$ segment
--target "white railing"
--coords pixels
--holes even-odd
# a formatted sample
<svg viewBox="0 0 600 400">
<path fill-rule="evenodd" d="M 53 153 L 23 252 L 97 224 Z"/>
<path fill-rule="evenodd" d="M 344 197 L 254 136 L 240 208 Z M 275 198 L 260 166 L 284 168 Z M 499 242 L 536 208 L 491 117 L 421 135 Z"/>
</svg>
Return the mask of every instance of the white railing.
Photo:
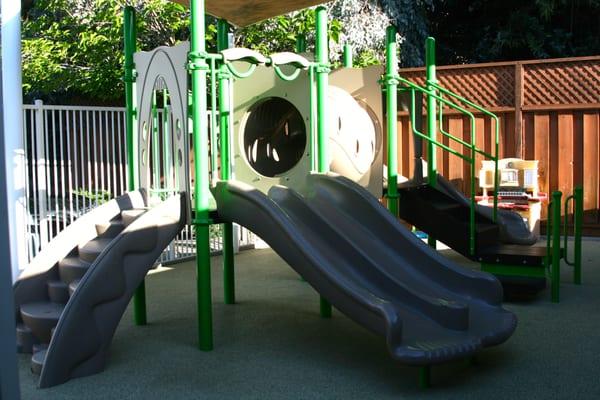
<svg viewBox="0 0 600 400">
<path fill-rule="evenodd" d="M 127 189 L 127 170 L 125 136 L 125 109 L 120 107 L 90 107 L 45 105 L 40 100 L 31 105 L 23 105 L 24 141 L 26 163 L 27 245 L 29 261 L 46 247 L 52 238 L 77 218 L 107 200 L 125 193 Z M 195 256 L 195 239 L 192 227 L 187 226 L 159 258 L 159 262 L 170 262 Z M 237 247 L 246 247 L 254 243 L 254 238 L 250 231 L 235 228 L 234 233 L 238 236 Z M 222 249 L 220 228 L 215 226 L 211 232 L 211 248 L 215 253 Z"/>
</svg>

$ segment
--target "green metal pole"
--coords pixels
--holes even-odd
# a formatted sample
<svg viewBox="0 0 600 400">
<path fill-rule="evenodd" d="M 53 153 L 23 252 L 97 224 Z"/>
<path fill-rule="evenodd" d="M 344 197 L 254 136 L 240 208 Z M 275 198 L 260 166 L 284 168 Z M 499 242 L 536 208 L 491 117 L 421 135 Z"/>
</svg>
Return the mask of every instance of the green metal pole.
<svg viewBox="0 0 600 400">
<path fill-rule="evenodd" d="M 295 49 L 296 53 L 305 53 L 307 48 L 306 37 L 304 34 L 298 34 L 296 38 L 296 45 Z"/>
<path fill-rule="evenodd" d="M 437 182 L 437 172 L 436 149 L 434 145 L 436 141 L 437 131 L 436 121 L 437 107 L 435 98 L 431 96 L 427 96 L 427 135 L 431 140 L 427 143 L 428 169 L 428 184 L 436 188 Z M 435 39 L 429 36 L 426 40 L 426 86 L 429 91 L 436 91 L 432 84 L 437 83 L 436 74 Z M 436 246 L 436 239 L 430 235 L 428 237 L 428 244 L 435 249 Z"/>
<path fill-rule="evenodd" d="M 328 126 L 327 102 L 328 98 L 328 76 L 330 69 L 328 51 L 328 37 L 327 12 L 325 7 L 320 6 L 316 10 L 316 50 L 315 59 L 317 63 L 317 69 L 316 73 L 317 83 L 317 136 L 318 158 L 318 173 L 327 173 L 329 169 L 328 134 L 327 130 Z M 322 317 L 327 318 L 331 317 L 332 313 L 331 305 L 325 298 L 320 297 L 320 312 Z"/>
<path fill-rule="evenodd" d="M 126 104 L 126 140 L 127 150 L 128 190 L 132 191 L 137 189 L 138 169 L 137 151 L 138 145 L 136 131 L 136 114 L 135 83 L 136 79 L 135 66 L 133 56 L 136 50 L 136 17 L 134 8 L 128 5 L 124 10 L 124 77 Z M 133 297 L 133 307 L 134 323 L 137 325 L 145 325 L 147 321 L 145 286 L 145 281 L 142 281 L 136 290 Z"/>
<path fill-rule="evenodd" d="M 419 388 L 423 389 L 430 388 L 431 368 L 430 366 L 421 366 L 423 367 L 419 367 Z"/>
<path fill-rule="evenodd" d="M 171 135 L 169 134 L 170 130 L 170 109 L 168 104 L 169 98 L 168 90 L 164 89 L 163 92 L 163 106 L 162 104 L 163 112 L 163 157 L 164 163 L 165 185 L 169 190 L 174 190 L 174 186 L 172 180 L 172 165 L 171 146 L 170 141 Z"/>
<path fill-rule="evenodd" d="M 159 148 L 160 150 L 159 137 L 159 122 L 157 104 L 157 90 L 153 90 L 152 95 L 151 114 L 152 112 L 152 152 L 153 164 L 152 162 L 153 177 L 152 184 L 154 189 L 160 189 L 160 155 Z"/>
<path fill-rule="evenodd" d="M 219 69 L 218 80 L 219 78 L 219 116 L 221 171 L 221 180 L 228 180 L 231 178 L 230 165 L 230 146 L 229 142 L 230 138 L 229 120 L 230 114 L 230 83 L 231 75 L 225 65 L 221 65 Z M 233 224 L 229 222 L 223 224 L 223 268 L 224 290 L 224 302 L 227 304 L 235 304 L 235 280 Z M 229 25 L 225 19 L 219 19 L 217 25 L 217 48 L 219 52 L 228 48 L 228 39 Z"/>
<path fill-rule="evenodd" d="M 208 134 L 206 86 L 206 74 L 210 67 L 206 64 L 205 21 L 205 5 L 203 0 L 190 0 L 191 34 L 191 46 L 188 58 L 188 68 L 191 72 L 192 94 L 192 121 L 195 177 L 194 186 L 194 203 L 195 215 L 194 222 L 196 237 L 196 257 L 198 304 L 199 338 L 199 349 L 207 351 L 213 349 L 212 319 L 212 303 L 209 234 L 210 221 L 209 216 L 209 183 Z"/>
<path fill-rule="evenodd" d="M 577 186 L 574 191 L 575 202 L 574 207 L 574 274 L 573 279 L 575 284 L 580 285 L 582 280 L 581 275 L 582 247 L 583 208 L 583 186 Z"/>
<path fill-rule="evenodd" d="M 561 198 L 562 194 L 559 190 L 552 193 L 552 246 L 551 263 L 552 261 L 551 270 L 551 298 L 552 302 L 559 302 L 560 267 L 561 255 L 561 245 L 560 241 L 561 237 Z"/>
<path fill-rule="evenodd" d="M 343 51 L 343 66 L 346 68 L 352 68 L 353 66 L 353 51 L 352 46 L 348 43 L 347 42 L 344 46 Z"/>
<path fill-rule="evenodd" d="M 398 204 L 398 189 L 397 185 L 398 181 L 397 126 L 397 102 L 398 74 L 397 44 L 396 41 L 397 29 L 393 26 L 389 26 L 386 31 L 386 75 L 385 79 L 386 91 L 387 127 L 387 181 L 388 187 L 387 194 L 388 208 L 393 215 L 397 217 L 399 213 Z"/>
</svg>

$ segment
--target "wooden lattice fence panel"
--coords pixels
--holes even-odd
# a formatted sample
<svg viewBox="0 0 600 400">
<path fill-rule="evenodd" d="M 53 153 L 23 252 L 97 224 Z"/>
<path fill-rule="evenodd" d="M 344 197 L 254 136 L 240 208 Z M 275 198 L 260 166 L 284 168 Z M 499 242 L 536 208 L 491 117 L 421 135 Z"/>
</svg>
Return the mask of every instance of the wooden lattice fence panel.
<svg viewBox="0 0 600 400">
<path fill-rule="evenodd" d="M 460 95 L 481 106 L 488 108 L 499 108 L 514 107 L 515 99 L 515 94 L 514 90 L 515 82 L 514 65 L 499 65 L 497 66 L 469 67 L 465 66 L 441 67 L 437 69 L 437 78 L 440 85 Z M 402 76 L 422 86 L 425 86 L 425 79 L 424 70 L 410 70 L 401 71 Z"/>
<path fill-rule="evenodd" d="M 523 64 L 523 106 L 573 105 L 588 104 L 600 104 L 600 60 L 590 60 Z"/>
</svg>

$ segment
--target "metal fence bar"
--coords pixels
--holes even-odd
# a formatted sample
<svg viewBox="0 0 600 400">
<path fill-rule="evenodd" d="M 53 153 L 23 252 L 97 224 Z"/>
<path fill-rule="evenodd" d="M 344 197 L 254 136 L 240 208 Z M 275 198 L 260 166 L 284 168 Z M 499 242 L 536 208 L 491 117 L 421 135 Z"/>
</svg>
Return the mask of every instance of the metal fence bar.
<svg viewBox="0 0 600 400">
<path fill-rule="evenodd" d="M 52 238 L 76 219 L 103 201 L 103 193 L 108 192 L 112 198 L 123 194 L 127 187 L 125 134 L 124 127 L 125 109 L 118 107 L 91 107 L 47 105 L 37 100 L 33 105 L 23 105 L 23 111 L 27 182 L 25 194 L 28 209 L 27 222 L 27 252 L 30 260 L 46 247 Z M 167 263 L 195 257 L 195 235 L 192 226 L 186 226 L 161 255 L 158 262 Z M 158 155 L 172 151 L 169 131 L 176 128 L 171 122 L 169 108 L 157 110 L 158 134 L 155 143 Z M 173 173 L 177 171 L 172 164 L 178 159 L 169 153 L 153 164 L 158 189 L 173 182 Z M 254 244 L 254 235 L 244 228 L 236 227 L 236 249 Z M 222 251 L 222 235 L 220 226 L 215 226 L 211 231 L 211 252 L 216 253 Z"/>
</svg>

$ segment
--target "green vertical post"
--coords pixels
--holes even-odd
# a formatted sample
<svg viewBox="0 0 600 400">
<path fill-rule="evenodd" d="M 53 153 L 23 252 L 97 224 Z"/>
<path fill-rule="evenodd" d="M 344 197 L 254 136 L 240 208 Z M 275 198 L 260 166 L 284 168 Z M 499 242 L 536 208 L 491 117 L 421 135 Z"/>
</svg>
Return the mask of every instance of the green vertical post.
<svg viewBox="0 0 600 400">
<path fill-rule="evenodd" d="M 171 138 L 170 131 L 170 109 L 168 104 L 169 98 L 168 92 L 165 88 L 163 91 L 163 102 L 162 106 L 163 112 L 163 156 L 164 164 L 165 186 L 170 190 L 174 190 L 174 186 L 172 180 L 172 160 L 170 138 Z"/>
<path fill-rule="evenodd" d="M 581 275 L 582 249 L 582 237 L 583 215 L 583 186 L 577 186 L 574 190 L 574 262 L 574 274 L 573 278 L 574 284 L 580 285 L 582 280 Z"/>
<path fill-rule="evenodd" d="M 353 66 L 353 51 L 352 47 L 349 43 L 345 43 L 343 49 L 343 66 L 346 68 L 352 68 Z"/>
<path fill-rule="evenodd" d="M 430 139 L 427 145 L 428 184 L 434 187 L 437 185 L 437 170 L 436 149 L 434 145 L 436 141 L 437 131 L 437 108 L 436 99 L 432 96 L 427 96 L 427 134 Z M 436 91 L 432 84 L 437 83 L 436 72 L 435 39 L 429 36 L 426 40 L 426 86 L 428 91 Z M 436 247 L 436 239 L 430 235 L 428 237 L 428 244 L 434 248 Z"/>
<path fill-rule="evenodd" d="M 385 78 L 386 94 L 387 126 L 387 194 L 388 208 L 393 215 L 397 217 L 399 213 L 398 206 L 398 165 L 397 142 L 397 109 L 398 69 L 397 46 L 396 39 L 397 31 L 394 26 L 389 26 L 386 31 L 386 74 Z"/>
<path fill-rule="evenodd" d="M 295 52 L 299 54 L 305 53 L 307 49 L 306 36 L 303 34 L 298 34 L 296 37 Z M 314 92 L 312 79 L 313 78 L 309 79 L 310 89 L 310 102 L 311 122 L 310 120 L 311 128 L 310 137 L 312 138 L 313 132 L 313 104 L 314 99 L 313 92 Z M 310 144 L 309 145 L 311 149 L 310 153 L 311 157 L 310 166 L 311 164 L 311 173 L 313 170 L 313 164 L 314 162 L 313 157 L 312 144 L 312 140 L 313 139 L 309 139 Z M 305 281 L 303 277 L 300 276 L 300 280 Z"/>
<path fill-rule="evenodd" d="M 136 50 L 136 17 L 134 8 L 131 5 L 124 8 L 124 78 L 126 105 L 126 132 L 128 185 L 128 190 L 132 191 L 137 188 L 137 138 L 135 134 L 136 130 L 136 110 L 135 87 L 136 77 L 134 59 L 133 57 Z"/>
<path fill-rule="evenodd" d="M 151 113 L 152 115 L 152 163 L 153 177 L 152 184 L 154 189 L 160 189 L 160 160 L 159 127 L 159 123 L 157 101 L 157 91 L 155 87 L 152 93 Z"/>
<path fill-rule="evenodd" d="M 421 366 L 423 367 L 419 367 L 419 388 L 423 389 L 430 388 L 431 368 L 430 366 Z"/>
<path fill-rule="evenodd" d="M 295 49 L 296 53 L 305 53 L 307 48 L 306 36 L 303 34 L 298 34 L 296 38 L 296 44 Z"/>
<path fill-rule="evenodd" d="M 559 302 L 560 267 L 561 255 L 561 198 L 562 194 L 559 190 L 552 193 L 552 221 L 551 219 L 552 227 L 552 238 L 551 271 L 551 298 L 552 302 Z"/>
<path fill-rule="evenodd" d="M 137 190 L 138 168 L 137 152 L 138 146 L 136 131 L 136 111 L 135 88 L 136 77 L 134 59 L 133 57 L 136 50 L 136 41 L 137 37 L 136 26 L 136 17 L 134 8 L 128 5 L 124 10 L 124 78 L 126 105 L 126 133 L 128 185 L 128 191 Z M 142 281 L 140 285 L 136 290 L 133 297 L 133 307 L 134 321 L 136 325 L 145 325 L 147 321 L 145 286 L 145 281 Z"/>
<path fill-rule="evenodd" d="M 316 45 L 315 58 L 317 65 L 316 75 L 317 95 L 317 125 L 318 169 L 318 173 L 327 173 L 329 169 L 328 122 L 327 106 L 328 96 L 328 75 L 330 70 L 328 50 L 328 35 L 327 12 L 325 7 L 321 6 L 316 9 Z M 327 318 L 331 317 L 332 313 L 331 305 L 325 298 L 320 297 L 320 312 L 322 317 Z"/>
<path fill-rule="evenodd" d="M 219 84 L 219 120 L 221 175 L 221 180 L 229 180 L 231 176 L 230 167 L 230 131 L 229 127 L 230 109 L 230 83 L 231 75 L 225 65 L 220 65 L 218 76 Z M 228 222 L 223 224 L 223 268 L 224 290 L 224 302 L 227 304 L 235 304 L 235 281 L 233 223 Z M 217 23 L 217 46 L 218 52 L 229 48 L 228 39 L 229 25 L 225 19 L 219 19 Z"/>
<path fill-rule="evenodd" d="M 196 259 L 197 279 L 199 335 L 199 349 L 207 351 L 213 349 L 212 317 L 212 303 L 209 234 L 209 170 L 208 147 L 208 123 L 207 119 L 206 76 L 209 67 L 206 61 L 205 24 L 205 6 L 203 0 L 190 0 L 191 40 L 190 52 L 188 56 L 188 68 L 191 72 L 191 97 L 192 125 L 195 179 L 194 184 L 194 207 L 195 215 L 194 222 L 196 237 Z"/>
</svg>

